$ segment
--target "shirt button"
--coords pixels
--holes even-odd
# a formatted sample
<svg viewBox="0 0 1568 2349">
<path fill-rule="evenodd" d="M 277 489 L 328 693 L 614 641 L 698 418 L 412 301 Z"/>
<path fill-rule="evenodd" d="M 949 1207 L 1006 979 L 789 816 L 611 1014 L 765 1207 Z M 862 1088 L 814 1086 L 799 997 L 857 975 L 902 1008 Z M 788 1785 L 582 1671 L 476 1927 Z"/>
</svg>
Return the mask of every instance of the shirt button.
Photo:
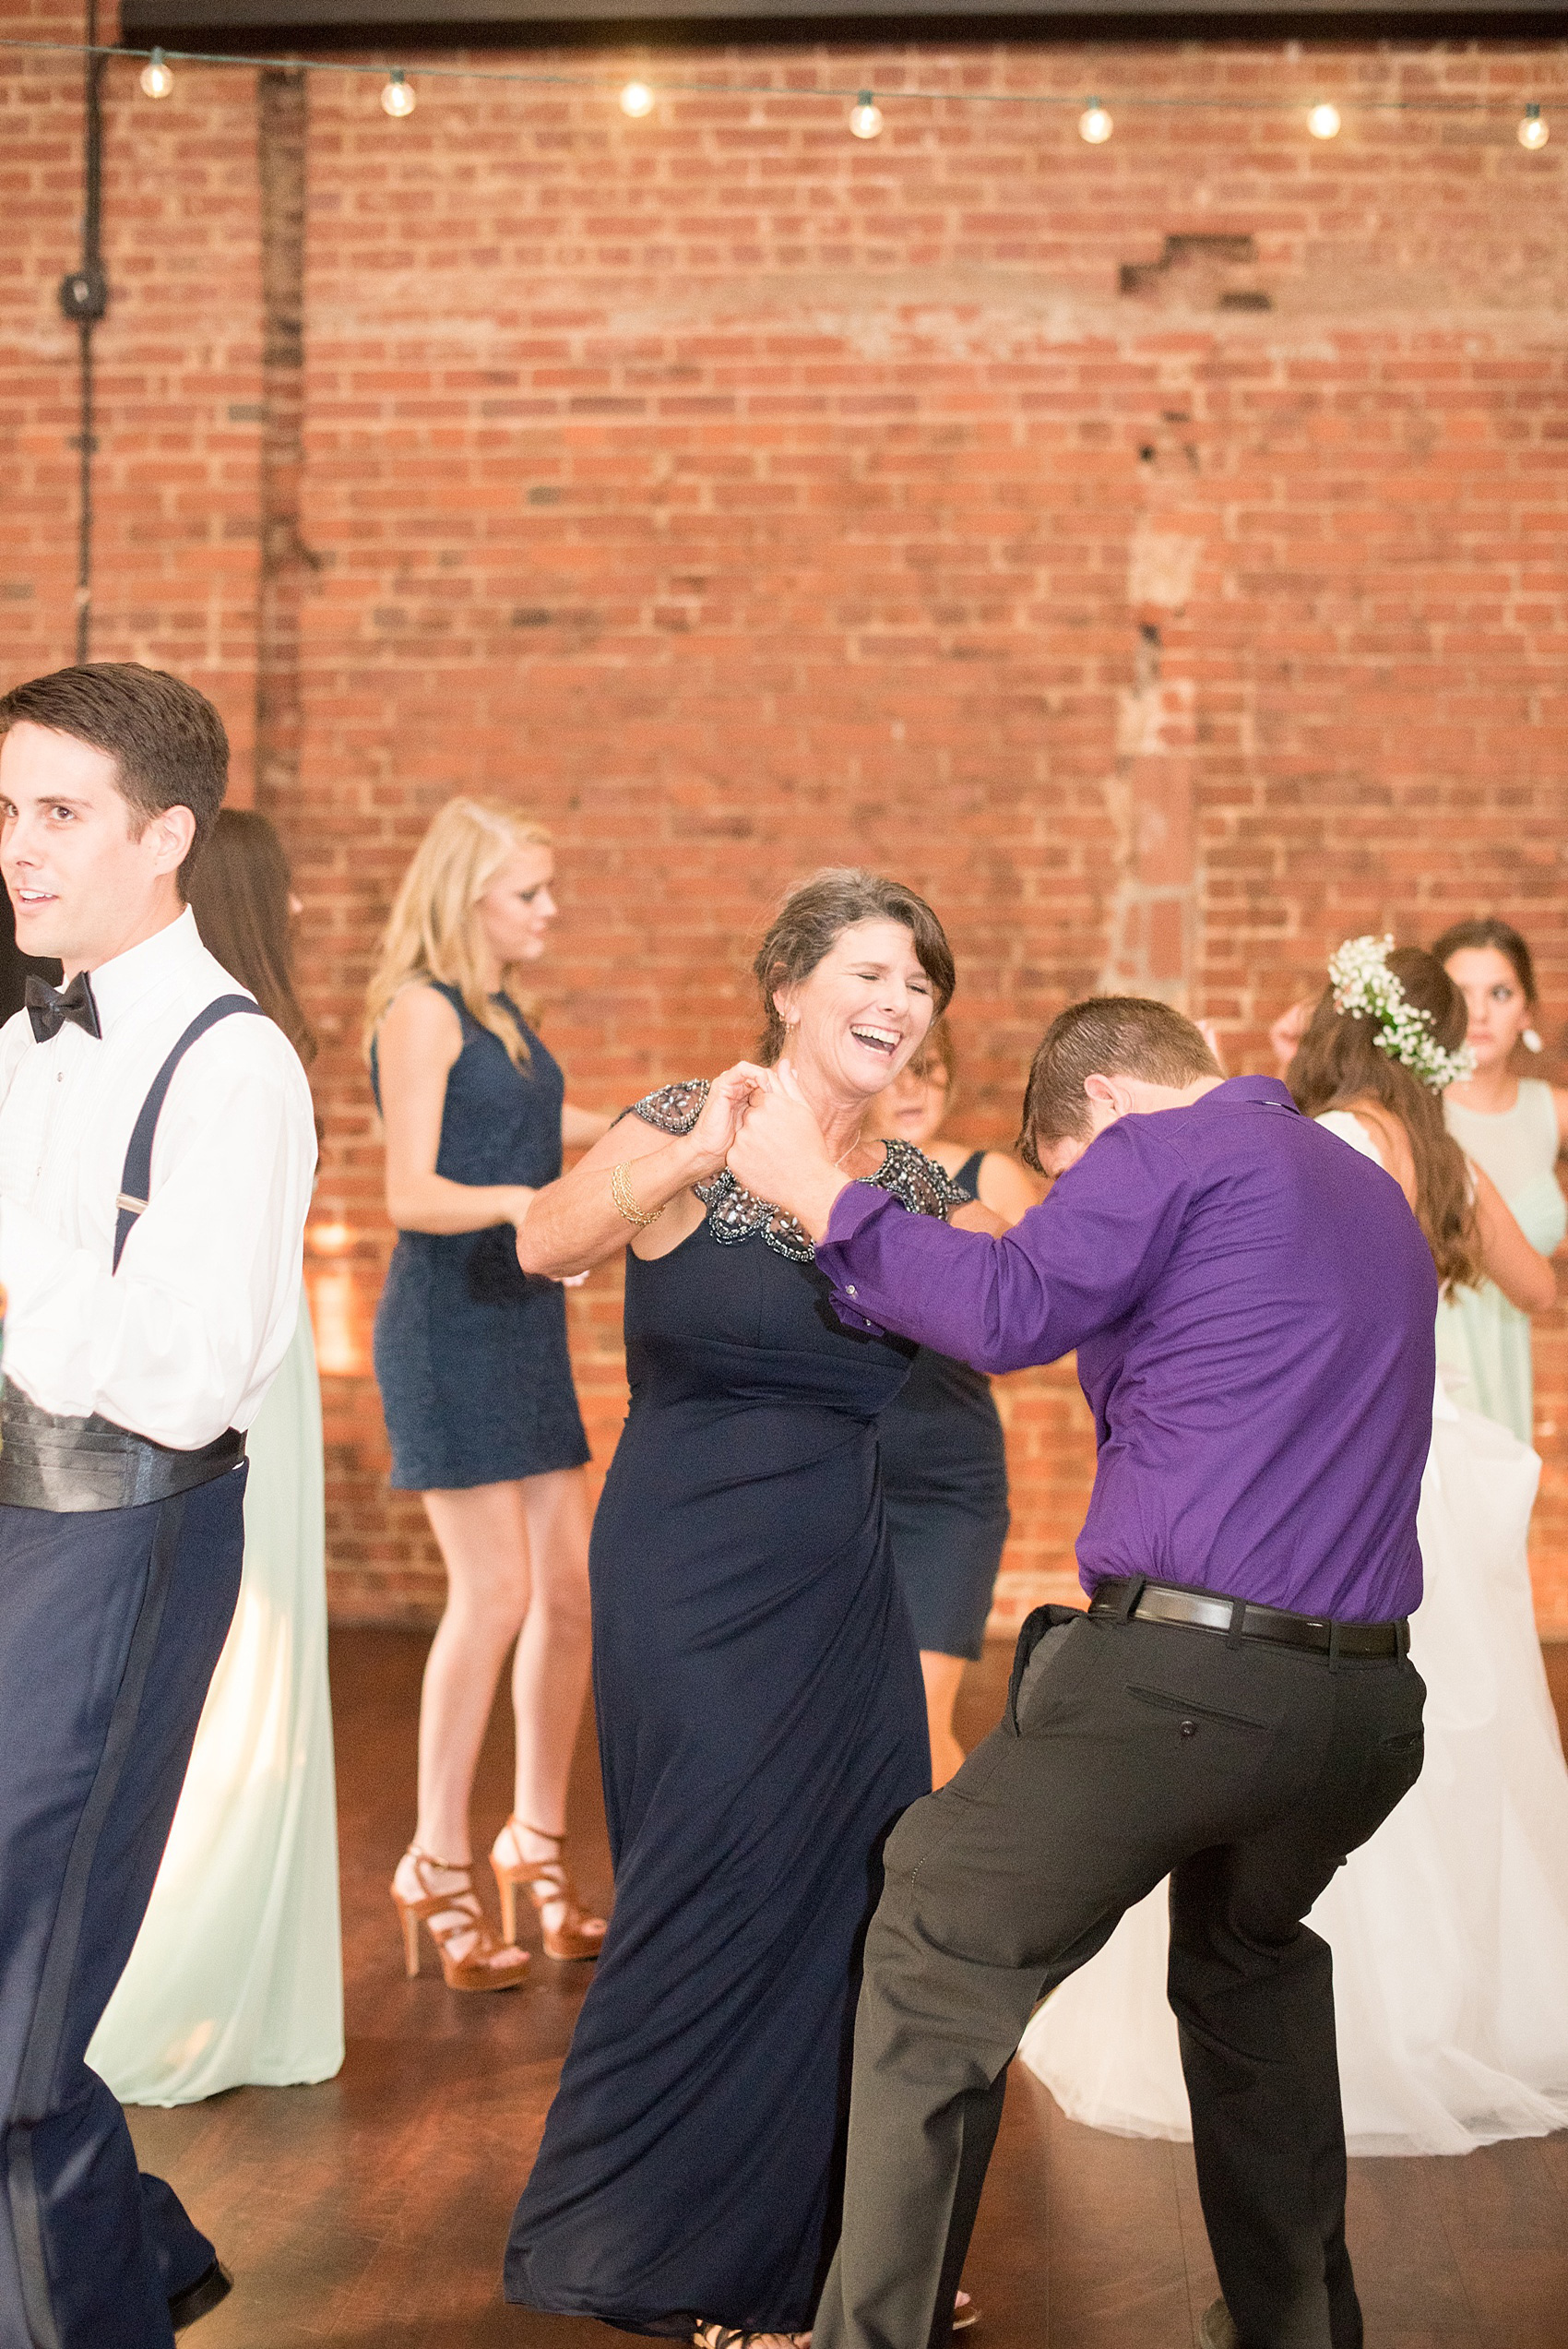
<svg viewBox="0 0 1568 2349">
<path fill-rule="evenodd" d="M 1197 1723 L 1190 1718 L 1185 1718 L 1180 1723 L 1180 1735 L 1184 1739 L 1189 1739 L 1197 1734 Z"/>
<path fill-rule="evenodd" d="M 858 1291 L 854 1283 L 847 1284 L 847 1294 L 851 1296 L 858 1295 Z"/>
</svg>

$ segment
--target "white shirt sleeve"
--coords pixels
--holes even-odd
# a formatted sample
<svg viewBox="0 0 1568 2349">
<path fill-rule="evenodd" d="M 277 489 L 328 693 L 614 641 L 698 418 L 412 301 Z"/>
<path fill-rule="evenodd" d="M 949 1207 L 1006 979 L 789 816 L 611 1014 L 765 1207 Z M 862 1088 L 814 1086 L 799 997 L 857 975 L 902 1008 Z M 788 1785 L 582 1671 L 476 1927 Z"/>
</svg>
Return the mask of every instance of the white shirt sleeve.
<svg viewBox="0 0 1568 2349">
<path fill-rule="evenodd" d="M 128 1237 L 118 1274 L 111 1274 L 92 1253 L 53 1234 L 31 1207 L 11 1199 L 0 1206 L 0 1276 L 7 1291 L 5 1371 L 43 1410 L 77 1416 L 93 1413 L 177 1449 L 198 1449 L 231 1425 L 248 1426 L 294 1330 L 315 1149 L 309 1090 L 296 1057 L 280 1032 L 254 1019 L 226 1022 L 189 1051 L 172 1082 L 156 1134 L 150 1200 Z"/>
</svg>

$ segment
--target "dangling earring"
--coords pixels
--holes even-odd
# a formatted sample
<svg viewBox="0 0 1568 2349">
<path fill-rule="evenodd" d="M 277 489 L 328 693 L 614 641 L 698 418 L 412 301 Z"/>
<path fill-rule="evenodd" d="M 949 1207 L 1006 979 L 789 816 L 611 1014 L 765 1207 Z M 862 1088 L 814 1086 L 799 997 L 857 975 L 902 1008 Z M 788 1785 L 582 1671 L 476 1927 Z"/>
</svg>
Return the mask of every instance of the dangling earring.
<svg viewBox="0 0 1568 2349">
<path fill-rule="evenodd" d="M 1543 1049 L 1543 1041 L 1539 1034 L 1534 1028 L 1530 1027 L 1524 1031 L 1520 1040 L 1526 1050 L 1532 1054 L 1539 1054 Z"/>
</svg>

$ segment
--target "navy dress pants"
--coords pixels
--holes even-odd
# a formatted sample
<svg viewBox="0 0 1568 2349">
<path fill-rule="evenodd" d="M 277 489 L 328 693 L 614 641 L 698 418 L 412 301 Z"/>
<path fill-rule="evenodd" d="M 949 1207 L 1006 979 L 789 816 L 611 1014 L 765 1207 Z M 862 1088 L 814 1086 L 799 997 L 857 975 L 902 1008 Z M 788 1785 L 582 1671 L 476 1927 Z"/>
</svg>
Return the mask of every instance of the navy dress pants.
<svg viewBox="0 0 1568 2349">
<path fill-rule="evenodd" d="M 83 2057 L 142 1923 L 179 1796 L 203 1703 L 237 1600 L 243 1545 L 244 1466 L 173 1499 L 130 1509 L 65 1514 L 0 1506 L 0 2112 L 5 2116 L 4 2194 L 0 2198 L 0 2349 L 169 2349 L 168 2299 L 198 2280 L 216 2256 L 167 2184 L 140 2175 L 122 2109 Z"/>
</svg>

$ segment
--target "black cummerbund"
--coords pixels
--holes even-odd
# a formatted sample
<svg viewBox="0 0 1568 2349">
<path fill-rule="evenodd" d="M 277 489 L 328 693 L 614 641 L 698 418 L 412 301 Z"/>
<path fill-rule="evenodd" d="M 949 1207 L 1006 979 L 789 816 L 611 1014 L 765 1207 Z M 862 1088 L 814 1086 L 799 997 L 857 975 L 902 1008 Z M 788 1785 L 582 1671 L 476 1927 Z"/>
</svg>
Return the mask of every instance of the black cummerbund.
<svg viewBox="0 0 1568 2349">
<path fill-rule="evenodd" d="M 52 1413 L 38 1407 L 12 1383 L 0 1395 L 0 1504 L 59 1513 L 129 1508 L 160 1501 L 218 1478 L 244 1458 L 244 1436 L 229 1428 L 205 1447 L 193 1450 L 175 1449 L 118 1426 L 98 1415 L 78 1417 Z"/>
</svg>

